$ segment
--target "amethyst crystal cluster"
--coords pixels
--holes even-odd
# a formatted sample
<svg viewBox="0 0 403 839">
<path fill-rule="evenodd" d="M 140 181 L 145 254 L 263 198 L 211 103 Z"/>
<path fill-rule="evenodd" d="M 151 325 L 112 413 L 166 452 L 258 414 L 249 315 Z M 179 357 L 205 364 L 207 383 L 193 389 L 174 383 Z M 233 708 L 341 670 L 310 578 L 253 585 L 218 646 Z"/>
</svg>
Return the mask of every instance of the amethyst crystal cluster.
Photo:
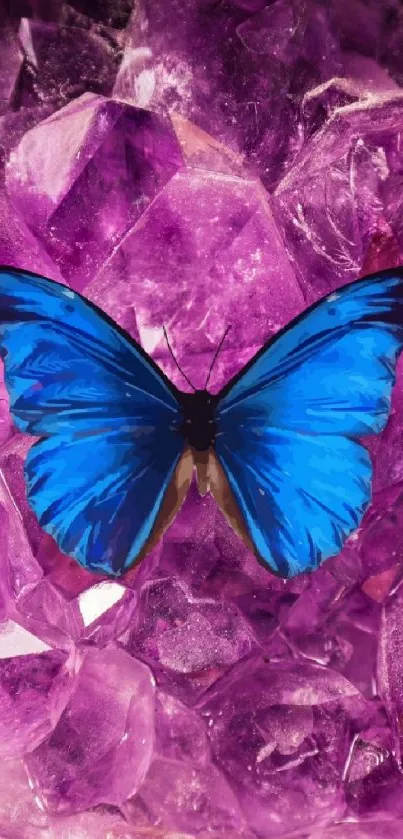
<svg viewBox="0 0 403 839">
<path fill-rule="evenodd" d="M 40 272 L 88 295 L 136 338 L 180 387 L 185 386 L 166 349 L 161 328 L 165 322 L 180 364 L 198 386 L 202 386 L 214 350 L 228 323 L 233 325 L 213 376 L 216 390 L 277 330 L 318 297 L 363 274 L 403 262 L 403 8 L 398 0 L 148 0 L 4 0 L 0 9 L 0 262 Z M 231 532 L 210 497 L 199 498 L 194 487 L 171 529 L 142 565 L 117 583 L 83 571 L 42 532 L 26 502 L 22 463 L 32 441 L 12 428 L 4 385 L 0 385 L 0 835 L 4 839 L 384 839 L 403 836 L 403 363 L 398 372 L 391 418 L 381 437 L 367 441 L 374 460 L 373 505 L 342 553 L 313 574 L 285 582 L 264 570 Z"/>
</svg>

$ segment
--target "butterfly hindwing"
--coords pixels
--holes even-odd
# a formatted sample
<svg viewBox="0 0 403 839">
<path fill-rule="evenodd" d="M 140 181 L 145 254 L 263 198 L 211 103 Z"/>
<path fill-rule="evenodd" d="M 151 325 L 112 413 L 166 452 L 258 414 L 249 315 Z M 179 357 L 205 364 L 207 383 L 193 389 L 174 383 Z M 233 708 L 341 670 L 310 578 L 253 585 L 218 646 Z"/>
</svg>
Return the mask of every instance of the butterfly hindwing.
<svg viewBox="0 0 403 839">
<path fill-rule="evenodd" d="M 395 269 L 346 286 L 318 303 L 271 340 L 255 358 L 220 394 L 217 411 L 216 453 L 244 521 L 247 533 L 260 557 L 276 572 L 287 577 L 315 568 L 324 559 L 338 552 L 344 539 L 357 527 L 370 498 L 371 463 L 367 451 L 353 438 L 382 431 L 388 417 L 397 357 L 403 347 L 403 271 Z"/>
<path fill-rule="evenodd" d="M 26 472 L 29 500 L 43 528 L 55 538 L 62 550 L 73 555 L 84 567 L 114 575 L 122 574 L 133 562 L 150 536 L 165 494 L 172 480 L 183 451 L 183 440 L 176 432 L 179 415 L 175 389 L 139 347 L 84 298 L 64 286 L 31 274 L 10 269 L 0 269 L 0 340 L 12 416 L 17 427 L 22 431 L 42 437 L 30 450 L 26 463 Z"/>
</svg>

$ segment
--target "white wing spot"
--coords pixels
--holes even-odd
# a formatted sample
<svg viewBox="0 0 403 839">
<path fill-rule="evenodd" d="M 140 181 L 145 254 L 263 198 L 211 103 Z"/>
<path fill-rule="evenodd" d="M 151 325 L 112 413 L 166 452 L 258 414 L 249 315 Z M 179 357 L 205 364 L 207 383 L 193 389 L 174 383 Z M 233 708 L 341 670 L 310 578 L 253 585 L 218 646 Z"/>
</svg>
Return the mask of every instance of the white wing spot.
<svg viewBox="0 0 403 839">
<path fill-rule="evenodd" d="M 334 302 L 334 301 L 338 300 L 340 295 L 336 293 L 334 293 L 329 296 L 328 295 L 327 301 L 330 302 Z"/>
<path fill-rule="evenodd" d="M 262 487 L 259 487 L 259 492 L 263 497 L 265 494 L 265 492 Z"/>
</svg>

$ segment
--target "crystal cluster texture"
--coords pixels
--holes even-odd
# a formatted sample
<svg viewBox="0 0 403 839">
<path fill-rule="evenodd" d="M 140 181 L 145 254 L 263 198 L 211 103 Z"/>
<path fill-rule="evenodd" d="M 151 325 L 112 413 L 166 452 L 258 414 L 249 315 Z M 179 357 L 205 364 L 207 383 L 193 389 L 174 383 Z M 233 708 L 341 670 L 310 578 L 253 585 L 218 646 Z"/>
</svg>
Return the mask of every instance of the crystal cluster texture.
<svg viewBox="0 0 403 839">
<path fill-rule="evenodd" d="M 215 392 L 277 331 L 319 297 L 362 275 L 403 263 L 403 8 L 398 0 L 138 0 L 15 0 L 0 7 L 0 263 L 39 272 L 87 295 L 139 341 L 178 386 L 187 389 L 162 337 L 165 324 L 181 368 L 201 388 L 215 349 L 228 324 L 233 325 L 212 375 L 211 388 Z M 361 525 L 340 552 L 314 573 L 285 582 L 264 570 L 231 531 L 210 496 L 199 497 L 194 485 L 170 530 L 140 565 L 117 582 L 81 570 L 40 528 L 26 501 L 23 464 L 32 440 L 13 429 L 1 370 L 0 414 L 0 837 L 6 839 L 390 839 L 403 836 L 403 361 L 399 364 L 390 420 L 380 437 L 366 440 L 374 462 L 373 502 Z"/>
</svg>

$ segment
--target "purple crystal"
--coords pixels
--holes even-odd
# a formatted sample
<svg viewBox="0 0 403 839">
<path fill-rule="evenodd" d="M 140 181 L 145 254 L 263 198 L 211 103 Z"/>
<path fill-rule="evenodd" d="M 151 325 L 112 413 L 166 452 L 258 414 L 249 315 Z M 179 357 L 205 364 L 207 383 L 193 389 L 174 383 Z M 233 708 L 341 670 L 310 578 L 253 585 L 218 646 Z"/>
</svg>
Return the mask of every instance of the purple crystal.
<svg viewBox="0 0 403 839">
<path fill-rule="evenodd" d="M 194 767 L 188 764 L 162 759 L 155 759 L 140 792 L 141 799 L 150 815 L 150 822 L 156 825 L 163 823 L 167 828 L 199 834 L 206 825 L 211 825 L 218 835 L 246 838 L 246 823 L 234 793 L 224 778 L 212 764 L 207 767 Z"/>
<path fill-rule="evenodd" d="M 281 835 L 291 828 L 302 830 L 314 820 L 317 825 L 340 816 L 343 811 L 343 794 L 341 777 L 345 753 L 344 738 L 359 713 L 365 713 L 365 704 L 358 692 L 348 681 L 331 670 L 310 664 L 292 662 L 273 664 L 264 658 L 256 658 L 240 666 L 225 678 L 202 704 L 201 711 L 208 724 L 208 730 L 217 764 L 226 772 L 236 789 L 252 828 L 268 837 Z"/>
<path fill-rule="evenodd" d="M 139 217 L 159 190 L 181 165 L 180 151 L 170 124 L 158 116 L 102 97 L 86 93 L 28 132 L 12 155 L 7 168 L 7 187 L 13 202 L 23 213 L 26 222 L 54 260 L 67 280 L 76 287 L 82 287 L 110 255 L 122 236 Z M 59 156 L 54 155 L 54 147 L 59 148 Z"/>
<path fill-rule="evenodd" d="M 61 280 L 59 272 L 46 251 L 29 230 L 26 224 L 26 214 L 24 208 L 21 216 L 13 207 L 4 191 L 4 186 L 0 196 L 0 256 L 1 264 L 10 265 L 19 268 L 23 268 L 41 273 L 55 280 Z"/>
<path fill-rule="evenodd" d="M 195 831 L 198 835 L 208 827 L 215 829 L 214 836 L 250 839 L 251 835 L 235 796 L 223 775 L 211 763 L 211 755 L 204 723 L 196 713 L 187 708 L 171 696 L 160 692 L 156 699 L 156 736 L 153 759 L 149 770 L 137 796 L 128 802 L 124 812 L 132 819 L 142 811 L 147 826 L 152 834 L 153 827 L 162 823 L 173 830 Z"/>
<path fill-rule="evenodd" d="M 258 183 L 253 180 L 190 168 L 177 173 L 161 191 L 144 215 L 141 223 L 130 230 L 87 289 L 90 298 L 114 314 L 120 324 L 141 341 L 148 351 L 153 351 L 171 378 L 182 387 L 186 385 L 170 359 L 160 324 L 165 321 L 179 362 L 196 387 L 203 387 L 212 355 L 228 324 L 232 326 L 218 365 L 214 368 L 211 386 L 214 390 L 251 355 L 250 345 L 254 348 L 303 308 L 303 297 L 290 265 L 268 200 Z M 206 297 L 205 288 L 212 289 Z M 249 315 L 245 321 L 245 306 Z"/>
<path fill-rule="evenodd" d="M 238 26 L 237 33 L 243 45 L 252 52 L 264 55 L 270 55 L 276 58 L 281 58 L 295 34 L 296 24 L 292 6 L 284 0 L 277 0 L 277 2 L 265 8 L 259 13 Z"/>
<path fill-rule="evenodd" d="M 0 637 L 0 688 L 2 712 L 0 722 L 1 758 L 12 758 L 26 755 L 40 745 L 53 730 L 55 724 L 62 713 L 74 688 L 74 661 L 63 652 L 51 649 L 40 639 L 12 621 L 8 621 L 2 625 Z"/>
<path fill-rule="evenodd" d="M 170 357 L 161 328 L 165 324 L 179 363 L 196 386 L 203 386 L 216 348 L 228 324 L 232 325 L 209 382 L 216 392 L 268 338 L 322 294 L 360 276 L 403 262 L 402 197 L 402 16 L 398 0 L 268 1 L 160 0 L 71 0 L 16 0 L 0 8 L 0 263 L 33 270 L 82 290 L 140 341 L 179 387 L 187 387 Z M 176 520 L 150 555 L 118 582 L 85 571 L 41 530 L 27 502 L 23 466 L 32 440 L 12 427 L 5 384 L 0 385 L 0 753 L 0 835 L 6 839 L 145 839 L 395 839 L 403 832 L 402 712 L 403 363 L 399 363 L 389 423 L 379 437 L 365 440 L 374 462 L 373 500 L 370 509 L 339 555 L 312 574 L 285 581 L 268 573 L 232 532 L 210 496 L 200 499 L 194 483 Z"/>
<path fill-rule="evenodd" d="M 116 73 L 117 58 L 113 45 L 112 38 L 110 43 L 95 33 L 75 27 L 60 26 L 56 24 L 35 19 L 23 19 L 20 24 L 19 39 L 23 51 L 27 59 L 21 84 L 31 87 L 36 100 L 51 103 L 53 107 L 61 107 L 69 101 L 88 91 L 109 95 L 112 90 Z"/>
<path fill-rule="evenodd" d="M 162 577 L 145 583 L 140 590 L 138 602 L 131 624 L 119 640 L 131 654 L 147 662 L 158 676 L 159 683 L 190 704 L 208 687 L 212 684 L 232 665 L 248 654 L 255 645 L 253 633 L 236 607 L 204 598 L 194 597 L 185 584 L 174 578 Z"/>
<path fill-rule="evenodd" d="M 317 131 L 304 147 L 290 172 L 278 186 L 276 192 L 280 217 L 284 226 L 284 233 L 298 277 L 304 285 L 308 298 L 313 299 L 358 276 L 367 250 L 385 211 L 383 201 L 389 179 L 390 169 L 400 166 L 400 152 L 396 150 L 396 134 L 400 129 L 402 115 L 400 91 L 385 102 L 376 100 L 370 109 L 367 103 L 337 108 L 321 129 Z"/>
<path fill-rule="evenodd" d="M 137 791 L 147 771 L 152 753 L 154 704 L 154 683 L 149 669 L 122 651 L 111 647 L 107 650 L 88 650 L 84 657 L 75 692 L 56 724 L 50 737 L 31 753 L 26 760 L 29 772 L 46 807 L 52 812 L 75 812 L 104 803 L 118 806 Z"/>
<path fill-rule="evenodd" d="M 17 38 L 13 32 L 5 32 L 5 36 L 2 41 L 2 45 L 0 61 L 0 114 L 7 111 L 9 107 L 16 89 L 16 85 L 22 62 L 22 57 Z"/>
<path fill-rule="evenodd" d="M 242 152 L 253 166 L 259 169 L 265 183 L 271 186 L 277 182 L 299 142 L 297 97 L 315 84 L 340 74 L 342 67 L 340 46 L 335 37 L 325 7 L 311 3 L 262 3 L 257 0 L 234 0 L 224 5 L 202 0 L 192 0 L 185 6 L 179 2 L 168 5 L 162 0 L 143 0 L 136 7 L 129 24 L 124 58 L 116 80 L 115 94 L 131 102 L 159 110 L 168 109 L 179 113 L 216 137 L 225 140 L 234 150 Z"/>
</svg>

